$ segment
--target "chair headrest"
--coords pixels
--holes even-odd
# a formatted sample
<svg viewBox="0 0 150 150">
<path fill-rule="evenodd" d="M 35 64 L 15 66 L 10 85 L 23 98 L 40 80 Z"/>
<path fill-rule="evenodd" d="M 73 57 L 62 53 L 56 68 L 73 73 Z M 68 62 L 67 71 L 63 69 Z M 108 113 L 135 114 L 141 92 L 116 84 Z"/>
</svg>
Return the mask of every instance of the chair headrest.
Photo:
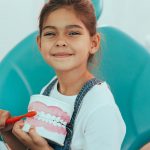
<svg viewBox="0 0 150 150">
<path fill-rule="evenodd" d="M 94 6 L 96 15 L 96 16 L 97 21 L 100 17 L 102 12 L 103 4 L 103 0 L 92 0 L 92 2 Z"/>
</svg>

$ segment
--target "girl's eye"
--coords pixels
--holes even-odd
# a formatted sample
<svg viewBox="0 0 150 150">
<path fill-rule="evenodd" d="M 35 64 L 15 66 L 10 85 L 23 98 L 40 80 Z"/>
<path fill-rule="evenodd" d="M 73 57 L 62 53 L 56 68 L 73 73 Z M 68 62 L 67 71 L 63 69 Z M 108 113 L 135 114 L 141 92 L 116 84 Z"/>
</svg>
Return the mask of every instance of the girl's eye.
<svg viewBox="0 0 150 150">
<path fill-rule="evenodd" d="M 69 32 L 69 35 L 72 36 L 76 35 L 80 35 L 80 33 L 78 32 Z"/>
<path fill-rule="evenodd" d="M 56 35 L 56 34 L 52 32 L 47 32 L 49 33 L 45 33 L 44 36 L 50 36 L 51 37 Z"/>
</svg>

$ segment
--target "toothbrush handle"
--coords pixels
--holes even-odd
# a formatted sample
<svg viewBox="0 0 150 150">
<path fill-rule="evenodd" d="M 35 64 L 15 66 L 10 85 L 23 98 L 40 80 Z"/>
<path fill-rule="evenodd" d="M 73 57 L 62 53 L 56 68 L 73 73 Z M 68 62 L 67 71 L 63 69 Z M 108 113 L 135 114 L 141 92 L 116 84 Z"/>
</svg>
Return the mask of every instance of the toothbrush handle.
<svg viewBox="0 0 150 150">
<path fill-rule="evenodd" d="M 16 122 L 25 117 L 32 117 L 36 115 L 37 113 L 35 111 L 31 111 L 23 115 L 9 118 L 6 120 L 6 124 L 11 124 Z"/>
<path fill-rule="evenodd" d="M 6 124 L 11 124 L 16 122 L 25 117 L 23 114 L 22 116 L 20 116 L 9 118 L 6 120 Z"/>
</svg>

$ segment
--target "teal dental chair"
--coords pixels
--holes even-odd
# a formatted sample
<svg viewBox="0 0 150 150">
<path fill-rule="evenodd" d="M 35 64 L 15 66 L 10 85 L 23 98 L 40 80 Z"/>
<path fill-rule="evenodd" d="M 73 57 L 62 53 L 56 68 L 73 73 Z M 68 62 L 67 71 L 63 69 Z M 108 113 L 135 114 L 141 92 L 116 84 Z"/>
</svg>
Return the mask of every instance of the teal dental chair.
<svg viewBox="0 0 150 150">
<path fill-rule="evenodd" d="M 101 34 L 103 41 L 101 41 L 101 58 L 99 64 L 93 71 L 96 77 L 100 78 L 107 81 L 119 107 L 126 124 L 127 130 L 126 136 L 122 145 L 122 150 L 137 150 L 139 149 L 150 140 L 150 108 L 150 91 L 149 93 L 150 85 L 149 79 L 150 69 L 150 54 L 140 45 L 126 34 L 121 31 L 116 29 L 112 27 L 105 26 L 97 29 Z M 10 111 L 13 115 L 19 115 L 25 113 L 27 110 L 27 106 L 31 95 L 34 94 L 39 93 L 41 89 L 55 74 L 54 70 L 45 63 L 39 52 L 36 44 L 36 40 L 37 32 L 34 32 L 27 37 L 23 40 L 13 49 L 9 53 L 2 61 L 0 64 L 0 109 L 6 109 Z M 96 2 L 100 3 L 102 1 L 93 1 L 97 14 L 97 18 L 100 16 L 101 10 Z"/>
<path fill-rule="evenodd" d="M 101 58 L 100 65 L 96 68 L 95 72 L 96 76 L 107 81 L 109 84 L 112 92 L 119 107 L 127 127 L 126 137 L 125 138 L 122 146 L 122 150 L 137 150 L 150 141 L 150 94 L 149 90 L 150 88 L 150 77 L 149 79 L 150 71 L 150 55 L 147 50 L 126 34 L 112 27 L 102 27 L 97 30 L 104 36 L 104 40 L 101 44 Z"/>
</svg>

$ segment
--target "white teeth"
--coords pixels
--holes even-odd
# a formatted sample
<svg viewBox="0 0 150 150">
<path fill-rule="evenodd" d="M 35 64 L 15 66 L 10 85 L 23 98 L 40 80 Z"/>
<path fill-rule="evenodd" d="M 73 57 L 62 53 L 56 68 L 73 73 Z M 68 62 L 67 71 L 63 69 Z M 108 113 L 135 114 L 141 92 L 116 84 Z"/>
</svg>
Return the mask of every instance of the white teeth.
<svg viewBox="0 0 150 150">
<path fill-rule="evenodd" d="M 51 117 L 51 115 L 49 114 L 45 115 L 48 117 Z"/>
<path fill-rule="evenodd" d="M 42 120 L 41 119 L 39 116 L 35 118 L 38 120 Z"/>
<path fill-rule="evenodd" d="M 62 119 L 58 120 L 62 123 L 63 123 L 63 120 Z"/>
<path fill-rule="evenodd" d="M 35 119 L 40 120 L 47 123 L 51 123 L 55 126 L 61 127 L 65 128 L 65 127 L 67 123 L 68 122 L 63 121 L 60 117 L 53 116 L 49 114 L 47 114 L 42 111 L 41 112 L 37 112 L 37 116 L 36 114 Z"/>
<path fill-rule="evenodd" d="M 59 127 L 64 127 L 59 123 L 57 123 L 58 128 Z"/>
<path fill-rule="evenodd" d="M 45 113 L 43 112 L 41 112 L 39 113 L 41 117 L 45 117 Z"/>
<path fill-rule="evenodd" d="M 48 120 L 43 120 L 47 123 L 50 121 Z"/>
<path fill-rule="evenodd" d="M 56 117 L 55 120 L 56 118 L 56 122 L 60 122 L 60 117 Z"/>
<path fill-rule="evenodd" d="M 52 120 L 55 120 L 55 116 L 51 116 Z"/>
<path fill-rule="evenodd" d="M 45 117 L 46 120 L 50 120 L 48 119 L 52 117 L 48 114 L 46 114 Z"/>
<path fill-rule="evenodd" d="M 67 124 L 67 122 L 61 121 L 64 123 L 62 124 L 66 126 Z"/>
<path fill-rule="evenodd" d="M 58 123 L 54 121 L 53 124 L 55 126 L 57 126 Z"/>
<path fill-rule="evenodd" d="M 53 121 L 49 119 L 48 122 L 49 123 L 51 124 Z"/>
<path fill-rule="evenodd" d="M 45 118 L 41 118 L 42 121 L 46 121 L 46 119 Z"/>
</svg>

